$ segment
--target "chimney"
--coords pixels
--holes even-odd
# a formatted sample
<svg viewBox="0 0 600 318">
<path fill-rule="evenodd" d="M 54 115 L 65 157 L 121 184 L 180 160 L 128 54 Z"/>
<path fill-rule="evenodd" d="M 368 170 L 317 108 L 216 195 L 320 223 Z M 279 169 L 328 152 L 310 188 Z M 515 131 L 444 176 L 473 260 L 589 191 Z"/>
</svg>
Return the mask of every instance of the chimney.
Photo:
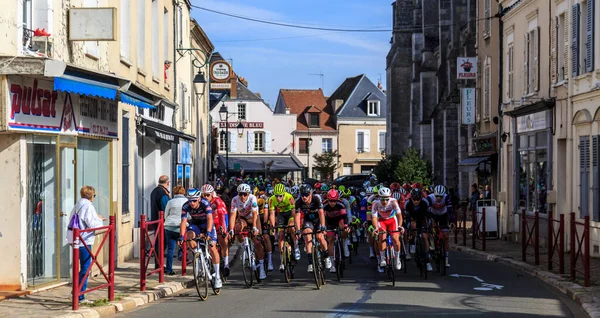
<svg viewBox="0 0 600 318">
<path fill-rule="evenodd" d="M 285 114 L 290 114 L 290 109 L 291 108 L 287 107 L 285 109 Z"/>
<path fill-rule="evenodd" d="M 380 81 L 379 80 L 377 86 L 379 90 L 383 91 L 383 87 Z"/>
<path fill-rule="evenodd" d="M 335 114 L 342 105 L 343 105 L 344 101 L 345 100 L 339 99 L 334 99 L 332 102 L 333 111 Z"/>
<path fill-rule="evenodd" d="M 237 97 L 237 78 L 234 78 L 230 79 L 231 88 L 230 89 L 230 94 L 229 94 L 231 99 L 236 99 Z"/>
</svg>

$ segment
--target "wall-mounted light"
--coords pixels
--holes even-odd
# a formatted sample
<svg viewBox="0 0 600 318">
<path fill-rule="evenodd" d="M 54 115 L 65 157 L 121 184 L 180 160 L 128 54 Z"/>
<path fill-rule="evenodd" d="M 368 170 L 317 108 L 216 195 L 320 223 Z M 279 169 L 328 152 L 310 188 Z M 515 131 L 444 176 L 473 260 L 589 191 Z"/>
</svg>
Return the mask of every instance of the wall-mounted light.
<svg viewBox="0 0 600 318">
<path fill-rule="evenodd" d="M 509 137 L 510 137 L 510 133 L 506 132 L 504 132 L 501 136 L 501 138 L 502 142 L 506 142 Z"/>
</svg>

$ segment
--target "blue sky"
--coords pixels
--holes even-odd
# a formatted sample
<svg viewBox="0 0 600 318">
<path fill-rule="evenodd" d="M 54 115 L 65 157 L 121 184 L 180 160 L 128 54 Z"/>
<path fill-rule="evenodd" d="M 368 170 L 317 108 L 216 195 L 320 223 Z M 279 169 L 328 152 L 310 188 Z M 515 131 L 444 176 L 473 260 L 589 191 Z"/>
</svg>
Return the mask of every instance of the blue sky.
<svg viewBox="0 0 600 318">
<path fill-rule="evenodd" d="M 322 72 L 324 76 L 324 93 L 328 96 L 340 85 L 345 78 L 364 73 L 375 83 L 380 79 L 385 88 L 385 58 L 389 49 L 390 32 L 362 33 L 346 33 L 326 31 L 293 29 L 257 23 L 224 16 L 198 9 L 192 7 L 192 14 L 225 59 L 232 59 L 235 72 L 248 80 L 250 89 L 255 92 L 260 92 L 265 101 L 274 106 L 280 88 L 293 88 L 316 89 L 322 86 L 320 77 L 308 75 Z M 304 0 L 300 1 L 278 0 L 192 0 L 192 4 L 198 6 L 238 15 L 273 21 L 323 27 L 374 29 L 391 29 L 392 0 Z M 255 41 L 257 39 L 269 39 L 295 36 L 298 38 Z"/>
</svg>

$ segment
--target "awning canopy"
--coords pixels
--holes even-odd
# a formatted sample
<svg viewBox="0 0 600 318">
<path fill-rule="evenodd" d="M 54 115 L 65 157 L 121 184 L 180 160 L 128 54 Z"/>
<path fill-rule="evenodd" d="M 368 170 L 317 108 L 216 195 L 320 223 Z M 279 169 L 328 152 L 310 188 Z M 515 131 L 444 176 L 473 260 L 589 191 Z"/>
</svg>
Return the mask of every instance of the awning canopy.
<svg viewBox="0 0 600 318">
<path fill-rule="evenodd" d="M 165 125 L 161 123 L 146 119 L 142 119 L 142 123 L 145 127 L 146 136 L 170 143 L 179 144 L 179 138 L 181 133 L 176 129 L 172 127 Z"/>
<path fill-rule="evenodd" d="M 487 160 L 488 160 L 489 156 L 481 156 L 477 157 L 471 157 L 464 159 L 458 164 L 459 168 L 459 171 L 464 172 L 473 172 L 477 170 L 479 166 L 479 164 Z"/>
<path fill-rule="evenodd" d="M 60 77 L 54 78 L 54 90 L 67 92 L 84 95 L 89 95 L 114 100 L 116 100 L 117 92 L 120 88 L 118 83 L 116 80 L 112 81 L 107 78 L 102 80 L 93 78 L 91 76 L 87 76 L 83 74 L 65 74 Z"/>
<path fill-rule="evenodd" d="M 133 83 L 124 91 L 120 92 L 119 100 L 124 103 L 126 103 L 138 107 L 142 108 L 153 109 L 159 100 L 161 100 L 160 96 L 154 94 L 139 84 Z"/>
<path fill-rule="evenodd" d="M 291 155 L 271 155 L 273 156 L 247 154 L 243 156 L 235 155 L 230 154 L 228 162 L 229 170 L 233 171 L 239 164 L 239 168 L 244 170 L 244 172 L 263 172 L 268 169 L 269 171 L 278 172 L 301 171 L 304 167 Z M 225 170 L 225 165 L 226 157 L 223 155 L 218 155 L 218 168 L 221 170 Z"/>
</svg>

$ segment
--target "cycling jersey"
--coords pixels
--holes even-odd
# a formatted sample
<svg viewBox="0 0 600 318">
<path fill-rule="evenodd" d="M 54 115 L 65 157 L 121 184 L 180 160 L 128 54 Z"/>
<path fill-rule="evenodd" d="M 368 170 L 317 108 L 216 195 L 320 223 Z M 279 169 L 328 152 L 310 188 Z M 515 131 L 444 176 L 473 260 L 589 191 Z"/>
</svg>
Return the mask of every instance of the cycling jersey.
<svg viewBox="0 0 600 318">
<path fill-rule="evenodd" d="M 360 203 L 360 217 L 364 222 L 367 218 L 367 213 L 371 211 L 368 210 L 368 200 L 366 197 L 362 199 Z"/>
<path fill-rule="evenodd" d="M 453 208 L 450 196 L 446 194 L 442 195 L 444 196 L 438 200 L 438 198 L 436 198 L 434 194 L 430 194 L 427 198 L 428 202 L 430 206 L 430 212 L 435 215 L 443 215 L 447 213 L 448 212 L 452 213 Z"/>
<path fill-rule="evenodd" d="M 294 199 L 292 195 L 286 192 L 283 196 L 283 198 L 280 202 L 275 195 L 271 196 L 271 197 L 268 202 L 268 207 L 269 211 L 275 211 L 278 213 L 284 213 L 289 212 L 293 209 L 295 208 L 295 203 Z"/>
<path fill-rule="evenodd" d="M 426 219 L 427 213 L 429 206 L 427 200 L 421 200 L 416 207 L 412 200 L 408 200 L 406 206 L 406 211 L 408 216 L 411 220 L 416 222 L 417 229 L 421 229 L 427 225 Z"/>
<path fill-rule="evenodd" d="M 348 225 L 347 211 L 346 211 L 345 206 L 341 201 L 337 201 L 332 207 L 327 201 L 323 204 L 323 208 L 325 212 L 326 218 L 326 226 L 328 230 L 332 230 L 342 225 L 340 224 Z"/>
<path fill-rule="evenodd" d="M 199 203 L 199 207 L 194 210 L 189 202 L 184 203 L 182 207 L 182 213 L 181 215 L 182 219 L 187 219 L 189 224 L 198 226 L 202 228 L 206 229 L 207 223 L 207 216 L 213 214 L 213 212 L 209 201 L 205 198 L 201 198 Z"/>
<path fill-rule="evenodd" d="M 227 208 L 223 200 L 220 197 L 216 196 L 211 199 L 211 208 L 214 214 L 213 218 L 215 226 L 218 230 L 221 226 L 222 227 L 227 230 L 229 222 Z"/>
<path fill-rule="evenodd" d="M 342 198 L 341 200 L 345 207 L 347 213 L 348 223 L 351 223 L 352 219 L 352 212 L 350 202 L 347 198 Z"/>
<path fill-rule="evenodd" d="M 378 219 L 385 220 L 393 218 L 396 218 L 396 214 L 401 212 L 399 205 L 397 200 L 393 198 L 389 198 L 389 200 L 385 206 L 380 200 L 374 201 L 372 208 L 372 217 L 377 217 Z"/>
<path fill-rule="evenodd" d="M 309 220 L 312 222 L 319 222 L 319 209 L 323 209 L 323 205 L 319 197 L 313 194 L 311 200 L 310 204 L 305 203 L 302 199 L 298 199 L 295 204 L 297 211 L 301 212 L 305 220 Z"/>
<path fill-rule="evenodd" d="M 231 213 L 237 212 L 237 216 L 241 217 L 248 220 L 253 218 L 253 213 L 258 211 L 258 206 L 256 196 L 249 194 L 247 200 L 243 203 L 240 195 L 236 196 L 232 199 L 231 206 Z"/>
</svg>

